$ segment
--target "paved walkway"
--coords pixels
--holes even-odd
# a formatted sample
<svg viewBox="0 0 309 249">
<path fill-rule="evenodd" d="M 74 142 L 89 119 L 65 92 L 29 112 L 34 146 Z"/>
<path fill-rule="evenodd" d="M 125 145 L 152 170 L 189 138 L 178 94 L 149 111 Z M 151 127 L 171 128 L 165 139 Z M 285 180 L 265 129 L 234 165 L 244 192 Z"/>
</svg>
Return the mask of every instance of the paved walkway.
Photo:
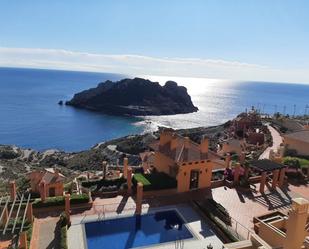
<svg viewBox="0 0 309 249">
<path fill-rule="evenodd" d="M 279 132 L 271 126 L 268 124 L 267 123 L 267 128 L 268 128 L 271 134 L 273 141 L 273 145 L 270 147 L 266 148 L 266 150 L 260 155 L 259 159 L 269 159 L 270 150 L 273 149 L 271 150 L 277 151 L 277 150 L 280 146 L 280 145 L 283 141 L 281 136 Z"/>
<path fill-rule="evenodd" d="M 56 226 L 59 219 L 57 216 L 57 218 L 51 217 L 46 217 L 48 218 L 41 219 L 37 219 L 36 226 L 36 228 L 33 235 L 37 237 L 37 241 L 35 244 L 34 248 L 30 248 L 33 249 L 58 249 L 59 247 L 59 234 L 57 230 L 56 231 Z M 35 231 L 39 231 L 38 233 Z"/>
<path fill-rule="evenodd" d="M 289 184 L 289 189 L 293 192 L 298 194 L 304 198 L 307 198 L 305 199 L 309 200 L 309 183 L 306 185 L 301 185 L 297 186 Z"/>
<path fill-rule="evenodd" d="M 246 192 L 238 191 L 235 189 L 231 189 L 224 187 L 218 188 L 212 190 L 212 198 L 226 208 L 232 218 L 234 219 L 244 226 L 252 229 L 253 225 L 253 217 L 257 216 L 273 211 L 277 210 L 282 212 L 287 213 L 291 206 L 292 200 L 293 198 L 304 197 L 309 199 L 309 188 L 304 186 L 300 187 L 289 185 L 289 187 L 282 190 L 280 188 L 276 188 L 276 190 L 272 190 L 269 185 L 264 194 L 258 193 L 260 192 L 253 190 L 250 192 Z M 255 184 L 256 190 L 260 189 L 259 188 L 259 184 Z"/>
<path fill-rule="evenodd" d="M 221 187 L 212 190 L 212 196 L 214 200 L 222 205 L 229 213 L 231 217 L 244 226 L 249 229 L 252 229 L 253 225 L 253 217 L 264 214 L 268 212 L 268 208 L 251 199 L 250 197 L 243 194 L 234 189 L 232 189 L 225 187 Z"/>
</svg>

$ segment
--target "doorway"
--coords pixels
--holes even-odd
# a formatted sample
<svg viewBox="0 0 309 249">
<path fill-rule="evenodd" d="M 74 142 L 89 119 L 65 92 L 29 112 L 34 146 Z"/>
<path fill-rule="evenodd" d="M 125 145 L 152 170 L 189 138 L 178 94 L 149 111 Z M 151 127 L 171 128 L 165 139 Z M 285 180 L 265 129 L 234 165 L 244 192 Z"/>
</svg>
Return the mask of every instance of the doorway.
<svg viewBox="0 0 309 249">
<path fill-rule="evenodd" d="M 190 175 L 190 190 L 197 189 L 198 189 L 199 175 L 199 170 L 191 170 Z"/>
<path fill-rule="evenodd" d="M 55 189 L 56 188 L 52 187 L 50 188 L 49 189 L 49 197 L 54 197 L 55 195 Z"/>
</svg>

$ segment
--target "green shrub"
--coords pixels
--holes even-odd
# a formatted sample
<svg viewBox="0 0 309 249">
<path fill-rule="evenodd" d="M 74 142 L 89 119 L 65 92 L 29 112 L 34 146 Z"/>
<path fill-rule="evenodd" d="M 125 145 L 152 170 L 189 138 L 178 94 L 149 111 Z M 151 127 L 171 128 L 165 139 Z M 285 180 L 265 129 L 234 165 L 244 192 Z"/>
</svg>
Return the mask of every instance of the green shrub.
<svg viewBox="0 0 309 249">
<path fill-rule="evenodd" d="M 17 189 L 21 192 L 27 192 L 27 191 L 30 187 L 31 189 L 30 180 L 25 177 L 27 176 L 23 176 L 19 177 L 16 181 Z"/>
<path fill-rule="evenodd" d="M 36 208 L 44 207 L 57 206 L 63 206 L 65 203 L 64 196 L 59 196 L 57 197 L 51 197 L 47 198 L 43 203 L 41 200 L 42 199 L 36 199 L 33 203 L 33 207 Z"/>
<path fill-rule="evenodd" d="M 158 190 L 175 188 L 177 187 L 177 183 L 176 179 L 162 172 L 155 172 L 157 173 L 147 174 L 134 174 L 133 181 L 133 183 L 136 187 L 137 182 L 139 182 L 143 183 L 144 187 L 144 191 Z"/>
<path fill-rule="evenodd" d="M 65 183 L 64 188 L 65 192 L 72 193 L 73 187 L 73 182 L 70 182 L 66 184 Z"/>
<path fill-rule="evenodd" d="M 138 154 L 143 152 L 148 149 L 147 148 L 147 147 L 143 141 L 140 136 L 132 136 L 128 139 L 126 139 L 118 142 L 117 145 L 117 150 L 122 152 L 134 155 L 138 155 Z"/>
<path fill-rule="evenodd" d="M 88 203 L 89 201 L 89 195 L 87 194 L 74 194 L 72 195 L 71 196 L 70 203 L 73 204 L 77 204 Z"/>
<path fill-rule="evenodd" d="M 63 196 L 60 196 L 56 197 L 51 197 L 47 198 L 43 203 L 41 200 L 42 199 L 38 199 L 33 202 L 33 207 L 36 208 L 48 207 L 55 206 L 64 206 L 65 204 L 65 197 Z M 86 194 L 77 195 L 79 194 L 74 194 L 72 195 L 71 196 L 70 203 L 73 204 L 89 203 L 89 196 Z"/>
<path fill-rule="evenodd" d="M 60 215 L 59 219 L 59 223 L 61 227 L 69 225 L 68 224 L 68 218 L 65 212 L 62 212 Z"/>
<path fill-rule="evenodd" d="M 301 168 L 300 167 L 300 163 L 299 160 L 295 159 L 297 158 L 287 157 L 289 158 L 285 158 L 283 161 L 284 164 L 289 166 L 290 167 L 297 169 Z"/>
<path fill-rule="evenodd" d="M 60 229 L 60 249 L 66 249 L 68 248 L 67 241 L 67 227 L 69 222 L 68 221 L 68 217 L 67 217 L 65 212 L 62 212 L 59 218 L 58 224 L 58 229 Z"/>
<path fill-rule="evenodd" d="M 32 234 L 33 228 L 31 223 L 29 226 L 29 227 L 26 232 L 27 236 L 27 240 L 30 245 L 31 237 L 32 239 Z"/>
<path fill-rule="evenodd" d="M 12 229 L 14 225 L 15 220 L 14 218 L 10 218 L 10 220 L 8 222 L 7 228 L 10 229 Z M 16 221 L 16 227 L 21 227 L 23 222 L 23 218 L 22 217 L 18 217 Z M 31 223 L 27 220 L 25 220 L 24 225 L 25 230 L 27 230 L 25 229 L 31 225 Z M 4 226 L 3 223 L 0 227 L 3 227 Z"/>
<path fill-rule="evenodd" d="M 97 191 L 102 192 L 114 192 L 119 190 L 119 188 L 115 185 L 113 186 L 105 186 L 107 187 L 103 186 Z"/>
<path fill-rule="evenodd" d="M 17 158 L 19 155 L 18 153 L 13 150 L 10 146 L 1 146 L 0 151 L 0 157 L 1 159 L 5 159 L 8 160 Z"/>
<path fill-rule="evenodd" d="M 231 218 L 227 210 L 219 203 L 212 199 L 206 199 L 202 204 L 202 206 L 210 212 L 216 217 L 217 217 L 225 222 L 225 223 L 230 224 L 231 224 Z"/>
<path fill-rule="evenodd" d="M 68 249 L 67 240 L 67 226 L 62 226 L 64 227 L 61 227 L 60 243 L 60 249 Z"/>
<path fill-rule="evenodd" d="M 235 153 L 231 155 L 231 160 L 234 161 L 238 161 L 239 159 L 239 158 L 238 154 Z"/>
<path fill-rule="evenodd" d="M 288 156 L 284 158 L 283 163 L 283 164 L 294 167 L 295 168 L 300 168 L 298 167 L 305 168 L 309 166 L 309 160 L 304 158 L 296 157 L 292 157 Z"/>
<path fill-rule="evenodd" d="M 214 216 L 213 210 L 209 208 L 204 205 L 201 205 L 199 202 L 195 201 L 195 203 L 202 212 L 213 222 L 215 226 L 219 228 L 229 239 L 232 243 L 233 242 L 239 241 L 237 237 L 229 230 L 226 228 L 224 224 L 225 222 L 220 219 L 215 215 Z M 209 199 L 207 200 L 211 200 L 213 199 Z"/>
<path fill-rule="evenodd" d="M 86 181 L 82 182 L 82 186 L 91 190 L 92 191 L 103 191 L 108 187 L 113 186 L 116 190 L 121 188 L 123 184 L 127 183 L 125 178 L 116 178 L 118 179 L 106 180 L 108 179 L 103 179 L 92 181 Z"/>
<path fill-rule="evenodd" d="M 141 182 L 144 186 L 151 185 L 151 184 L 143 174 L 139 173 L 135 174 L 134 173 L 134 178 L 137 182 Z"/>
</svg>

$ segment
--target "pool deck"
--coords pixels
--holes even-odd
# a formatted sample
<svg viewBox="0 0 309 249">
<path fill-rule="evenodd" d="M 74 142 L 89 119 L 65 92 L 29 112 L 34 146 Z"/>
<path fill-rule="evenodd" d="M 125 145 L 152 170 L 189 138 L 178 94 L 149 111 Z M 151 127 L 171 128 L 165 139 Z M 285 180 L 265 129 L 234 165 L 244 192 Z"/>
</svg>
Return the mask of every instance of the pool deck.
<svg viewBox="0 0 309 249">
<path fill-rule="evenodd" d="M 146 205 L 143 206 L 143 210 L 142 214 L 152 213 L 154 212 L 173 209 L 178 211 L 178 212 L 184 220 L 188 228 L 195 238 L 181 241 L 174 242 L 170 242 L 158 244 L 142 247 L 145 248 L 171 248 L 171 246 L 177 248 L 177 243 L 180 248 L 194 248 L 198 249 L 206 248 L 207 245 L 211 244 L 215 248 L 222 248 L 223 243 L 211 229 L 195 211 L 189 205 L 185 204 L 181 204 L 179 205 L 171 205 L 157 208 L 151 208 Z M 120 214 L 116 212 L 111 212 L 107 213 L 100 217 L 98 215 L 78 215 L 72 216 L 71 220 L 72 224 L 68 231 L 68 249 L 88 249 L 87 246 L 84 229 L 84 223 L 105 219 L 110 219 L 128 216 L 132 216 L 134 214 L 134 210 L 130 209 L 131 210 L 125 210 Z"/>
</svg>

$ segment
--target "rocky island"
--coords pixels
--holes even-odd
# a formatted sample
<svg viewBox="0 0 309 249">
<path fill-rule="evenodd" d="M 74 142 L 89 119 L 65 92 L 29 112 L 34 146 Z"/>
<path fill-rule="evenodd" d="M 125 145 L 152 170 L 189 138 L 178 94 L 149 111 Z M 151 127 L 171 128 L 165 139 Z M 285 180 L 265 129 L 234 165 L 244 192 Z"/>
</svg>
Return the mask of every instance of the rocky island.
<svg viewBox="0 0 309 249">
<path fill-rule="evenodd" d="M 101 83 L 95 88 L 89 89 L 76 94 L 74 96 L 71 100 L 66 102 L 66 105 L 74 106 L 74 107 L 97 111 L 115 115 L 134 115 L 138 116 L 153 115 L 171 115 L 195 112 L 199 109 L 194 106 L 186 88 L 182 86 L 178 86 L 176 82 L 167 81 L 163 87 L 157 82 L 152 82 L 152 81 L 140 78 L 136 78 L 132 79 L 124 79 L 116 82 L 108 81 L 110 80 Z"/>
</svg>

